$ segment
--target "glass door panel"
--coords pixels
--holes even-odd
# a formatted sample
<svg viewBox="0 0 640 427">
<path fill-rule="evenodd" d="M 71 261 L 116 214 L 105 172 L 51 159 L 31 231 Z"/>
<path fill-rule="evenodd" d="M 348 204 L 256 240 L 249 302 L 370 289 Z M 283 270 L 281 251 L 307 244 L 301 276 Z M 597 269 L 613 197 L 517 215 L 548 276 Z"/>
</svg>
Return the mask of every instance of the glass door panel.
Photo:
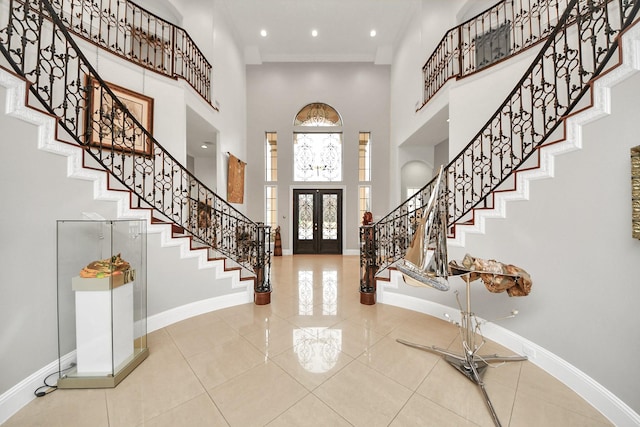
<svg viewBox="0 0 640 427">
<path fill-rule="evenodd" d="M 330 189 L 302 189 L 294 191 L 294 221 L 293 254 L 342 254 L 342 249 L 341 210 L 342 190 Z"/>
</svg>

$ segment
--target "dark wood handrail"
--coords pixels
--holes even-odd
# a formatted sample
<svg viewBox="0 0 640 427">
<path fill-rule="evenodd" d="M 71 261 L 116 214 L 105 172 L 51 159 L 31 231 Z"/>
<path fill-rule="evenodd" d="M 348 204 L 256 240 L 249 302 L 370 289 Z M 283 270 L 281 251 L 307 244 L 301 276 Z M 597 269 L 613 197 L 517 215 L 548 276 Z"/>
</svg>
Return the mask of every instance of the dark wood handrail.
<svg viewBox="0 0 640 427">
<path fill-rule="evenodd" d="M 465 147 L 444 169 L 446 187 L 447 225 L 452 228 L 482 203 L 534 153 L 543 145 L 589 90 L 592 80 L 604 72 L 618 46 L 618 35 L 634 23 L 640 7 L 640 0 L 571 0 L 564 13 L 531 65 L 505 100 L 487 122 Z M 433 190 L 435 179 L 375 224 L 361 227 L 361 293 L 375 292 L 375 274 L 391 266 L 403 257 L 412 238 L 421 211 Z"/>
<path fill-rule="evenodd" d="M 251 220 L 216 194 L 182 166 L 152 135 L 99 75 L 87 59 L 48 0 L 9 0 L 8 15 L 0 14 L 0 50 L 15 72 L 27 81 L 30 92 L 39 102 L 41 107 L 57 119 L 60 134 L 67 135 L 128 190 L 139 207 L 152 209 L 164 219 L 177 225 L 195 240 L 236 262 L 240 266 L 256 274 L 256 292 L 270 292 L 269 273 L 270 260 L 269 227 Z M 240 232 L 257 243 L 249 246 L 235 236 Z M 204 221 L 198 222 L 203 211 Z"/>
<path fill-rule="evenodd" d="M 214 109 L 219 110 L 212 102 L 212 85 L 211 80 L 212 66 L 187 32 L 180 27 L 169 22 L 128 0 L 52 0 L 51 3 L 64 26 L 71 32 L 96 45 L 116 55 L 145 68 L 172 78 L 180 78 L 186 80 L 198 94 L 208 102 Z"/>
</svg>

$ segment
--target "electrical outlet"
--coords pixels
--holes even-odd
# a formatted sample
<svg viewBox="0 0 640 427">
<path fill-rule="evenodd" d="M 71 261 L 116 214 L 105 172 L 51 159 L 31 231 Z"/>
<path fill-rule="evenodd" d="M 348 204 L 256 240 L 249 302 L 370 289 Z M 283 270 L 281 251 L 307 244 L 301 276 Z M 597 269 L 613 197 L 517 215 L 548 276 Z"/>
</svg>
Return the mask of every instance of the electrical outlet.
<svg viewBox="0 0 640 427">
<path fill-rule="evenodd" d="M 524 355 L 525 355 L 530 359 L 535 359 L 536 357 L 536 350 L 533 348 L 527 345 L 523 345 L 523 347 L 522 347 Z"/>
</svg>

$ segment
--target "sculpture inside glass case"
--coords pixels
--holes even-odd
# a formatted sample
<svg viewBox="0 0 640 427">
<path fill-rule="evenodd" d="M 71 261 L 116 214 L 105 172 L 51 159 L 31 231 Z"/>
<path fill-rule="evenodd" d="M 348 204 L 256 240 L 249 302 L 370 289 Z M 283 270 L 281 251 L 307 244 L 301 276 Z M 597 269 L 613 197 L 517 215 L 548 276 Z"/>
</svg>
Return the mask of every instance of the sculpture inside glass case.
<svg viewBox="0 0 640 427">
<path fill-rule="evenodd" d="M 121 258 L 121 254 L 118 254 L 102 260 L 93 261 L 81 270 L 79 274 L 81 278 L 102 278 L 120 274 L 130 269 L 130 264 Z"/>
</svg>

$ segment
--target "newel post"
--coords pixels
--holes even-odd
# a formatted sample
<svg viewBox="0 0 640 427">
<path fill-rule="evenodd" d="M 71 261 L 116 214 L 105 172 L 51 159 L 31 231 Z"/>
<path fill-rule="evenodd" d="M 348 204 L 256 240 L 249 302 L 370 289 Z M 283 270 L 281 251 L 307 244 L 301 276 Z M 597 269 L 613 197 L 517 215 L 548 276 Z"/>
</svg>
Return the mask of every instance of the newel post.
<svg viewBox="0 0 640 427">
<path fill-rule="evenodd" d="M 376 262 L 376 242 L 374 228 L 374 224 L 369 224 L 360 226 L 360 300 L 361 304 L 372 305 L 376 303 L 376 286 L 375 275 L 378 269 Z"/>
<path fill-rule="evenodd" d="M 258 223 L 255 244 L 255 253 L 254 272 L 256 276 L 254 288 L 254 303 L 257 305 L 265 305 L 270 304 L 271 300 L 270 268 L 271 266 L 271 227 L 262 223 Z"/>
</svg>

